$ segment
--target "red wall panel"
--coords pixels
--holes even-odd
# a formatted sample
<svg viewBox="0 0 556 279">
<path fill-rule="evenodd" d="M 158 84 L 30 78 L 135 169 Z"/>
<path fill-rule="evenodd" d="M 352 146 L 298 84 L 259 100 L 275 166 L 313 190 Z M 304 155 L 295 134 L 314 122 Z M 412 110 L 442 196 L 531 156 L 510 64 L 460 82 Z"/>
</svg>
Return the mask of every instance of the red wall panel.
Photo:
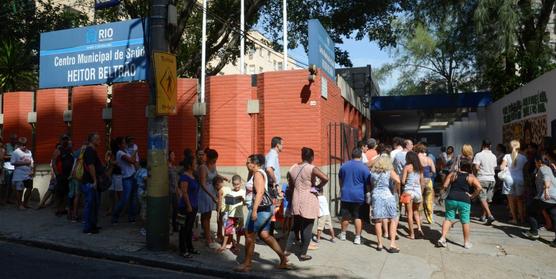
<svg viewBox="0 0 556 279">
<path fill-rule="evenodd" d="M 150 89 L 147 83 L 122 83 L 113 85 L 112 108 L 112 138 L 119 137 L 131 136 L 135 138 L 135 143 L 138 145 L 140 158 L 146 159 L 147 141 L 148 136 L 147 132 L 148 130 L 146 114 L 145 114 L 148 103 Z"/>
<path fill-rule="evenodd" d="M 15 134 L 19 137 L 26 137 L 31 145 L 32 130 L 31 126 L 28 122 L 28 113 L 32 111 L 33 92 L 6 92 L 4 94 L 3 115 L 4 113 L 3 136 L 6 142 L 11 134 Z"/>
<path fill-rule="evenodd" d="M 183 157 L 183 149 L 188 148 L 195 152 L 196 129 L 196 120 L 192 113 L 193 106 L 197 99 L 197 87 L 198 79 L 178 79 L 177 94 L 177 115 L 168 117 L 169 135 L 169 150 L 175 151 L 179 162 Z"/>
<path fill-rule="evenodd" d="M 99 134 L 101 142 L 98 152 L 99 156 L 103 161 L 106 148 L 106 137 L 104 120 L 102 118 L 102 111 L 106 106 L 107 94 L 107 90 L 106 86 L 84 86 L 82 87 L 74 87 L 72 93 L 72 135 L 73 145 L 77 147 L 86 141 L 89 134 L 95 132 Z"/>
<path fill-rule="evenodd" d="M 68 133 L 68 128 L 63 119 L 63 113 L 68 107 L 68 93 L 67 89 L 47 89 L 37 91 L 36 102 L 37 120 L 36 131 L 35 160 L 39 163 L 49 163 L 51 158 L 52 152 L 55 146 L 59 141 L 60 135 Z"/>
</svg>

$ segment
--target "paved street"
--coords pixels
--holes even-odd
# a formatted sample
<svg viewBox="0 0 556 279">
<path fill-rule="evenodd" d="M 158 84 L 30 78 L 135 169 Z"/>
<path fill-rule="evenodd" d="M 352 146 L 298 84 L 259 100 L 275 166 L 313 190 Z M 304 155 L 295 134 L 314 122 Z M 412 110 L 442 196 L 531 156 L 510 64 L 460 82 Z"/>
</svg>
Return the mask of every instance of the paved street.
<svg viewBox="0 0 556 279">
<path fill-rule="evenodd" d="M 14 279 L 21 278 L 78 278 L 83 279 L 114 278 L 152 278 L 169 279 L 180 278 L 203 279 L 209 279 L 215 277 L 201 276 L 194 274 L 165 270 L 118 262 L 83 257 L 17 244 L 0 241 L 0 270 L 1 278 L 10 278 Z"/>
<path fill-rule="evenodd" d="M 455 225 L 449 237 L 448 249 L 435 248 L 434 243 L 440 235 L 440 225 L 443 220 L 439 211 L 434 225 L 424 225 L 425 239 L 410 240 L 406 238 L 405 221 L 401 223 L 399 245 L 401 249 L 401 254 L 390 254 L 384 251 L 378 252 L 374 249 L 376 237 L 368 232 L 362 233 L 363 245 L 357 246 L 349 241 L 332 243 L 325 240 L 321 241 L 319 249 L 309 252 L 313 260 L 301 263 L 293 254 L 289 259 L 295 270 L 285 272 L 274 269 L 274 265 L 278 263 L 278 257 L 265 245 L 256 245 L 252 278 L 450 278 L 556 278 L 556 267 L 554 263 L 556 249 L 549 246 L 547 240 L 552 240 L 555 233 L 545 230 L 541 231 L 542 241 L 531 241 L 522 237 L 520 233 L 524 227 L 517 227 L 504 223 L 505 209 L 501 206 L 496 206 L 495 211 L 501 219 L 489 227 L 472 220 L 472 240 L 474 247 L 468 250 L 460 246 L 463 242 L 460 223 Z M 229 278 L 245 278 L 238 274 L 229 272 L 243 259 L 243 252 L 237 256 L 230 252 L 218 253 L 198 241 L 194 242 L 195 247 L 201 251 L 201 255 L 189 260 L 179 257 L 176 252 L 177 234 L 171 235 L 169 252 L 151 252 L 144 247 L 144 237 L 139 233 L 140 227 L 126 222 L 111 226 L 108 218 L 102 218 L 100 224 L 103 228 L 100 234 L 88 235 L 81 233 L 81 224 L 68 222 L 64 217 L 55 217 L 51 209 L 19 211 L 12 207 L 0 207 L 0 238 L 15 241 L 21 241 L 43 247 L 51 247 L 80 255 L 136 262 L 152 266 Z M 14 269 L 33 272 L 52 267 L 52 274 L 78 271 L 86 275 L 104 271 L 112 278 L 125 275 L 132 277 L 148 278 L 149 274 L 166 274 L 164 278 L 172 278 L 176 273 L 124 264 L 64 255 L 57 257 L 44 256 L 45 251 L 24 247 L 22 254 L 6 257 L 5 249 L 15 253 L 11 248 L 1 248 L 2 264 Z M 349 232 L 348 240 L 353 239 L 353 235 Z M 122 274 L 122 268 L 131 270 Z M 102 268 L 109 265 L 116 268 Z M 334 217 L 336 229 L 338 224 Z"/>
</svg>

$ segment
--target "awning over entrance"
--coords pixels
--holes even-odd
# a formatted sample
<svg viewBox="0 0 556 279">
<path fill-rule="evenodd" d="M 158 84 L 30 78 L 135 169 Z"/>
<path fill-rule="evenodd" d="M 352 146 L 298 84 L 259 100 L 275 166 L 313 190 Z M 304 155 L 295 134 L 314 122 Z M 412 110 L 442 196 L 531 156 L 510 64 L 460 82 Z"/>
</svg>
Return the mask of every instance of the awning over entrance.
<svg viewBox="0 0 556 279">
<path fill-rule="evenodd" d="M 374 125 L 385 134 L 394 135 L 414 134 L 444 129 L 456 121 L 472 112 L 476 112 L 478 108 L 483 108 L 492 103 L 491 92 L 477 92 L 475 93 L 466 93 L 447 95 L 448 94 L 401 96 L 387 96 L 373 97 L 371 103 L 371 117 Z"/>
</svg>

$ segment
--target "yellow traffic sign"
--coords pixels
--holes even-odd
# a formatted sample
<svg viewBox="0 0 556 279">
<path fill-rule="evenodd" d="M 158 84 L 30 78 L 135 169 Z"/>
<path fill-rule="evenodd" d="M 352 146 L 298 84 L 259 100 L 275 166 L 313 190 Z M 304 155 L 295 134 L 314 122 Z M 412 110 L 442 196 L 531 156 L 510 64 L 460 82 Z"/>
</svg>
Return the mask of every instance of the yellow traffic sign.
<svg viewBox="0 0 556 279">
<path fill-rule="evenodd" d="M 176 105 L 177 107 L 177 67 L 175 55 L 165 52 L 154 52 L 154 61 L 156 85 L 156 93 L 157 97 L 156 112 L 157 115 L 175 115 L 177 112 Z"/>
</svg>

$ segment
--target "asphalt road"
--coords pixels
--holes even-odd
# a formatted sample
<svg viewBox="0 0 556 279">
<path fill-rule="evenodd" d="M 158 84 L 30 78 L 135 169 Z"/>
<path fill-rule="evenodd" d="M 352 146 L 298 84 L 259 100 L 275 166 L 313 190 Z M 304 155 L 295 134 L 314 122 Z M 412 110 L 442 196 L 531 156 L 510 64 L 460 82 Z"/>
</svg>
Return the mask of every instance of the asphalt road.
<svg viewBox="0 0 556 279">
<path fill-rule="evenodd" d="M 87 279 L 112 278 L 116 279 L 129 278 L 154 278 L 169 279 L 171 278 L 212 279 L 216 277 L 211 277 L 193 274 L 153 268 L 148 267 L 92 258 L 83 257 L 11 243 L 0 241 L 0 278 L 5 278 L 16 279 L 23 278 L 27 279 L 40 278 L 54 278 L 58 279 L 69 278 Z"/>
</svg>

